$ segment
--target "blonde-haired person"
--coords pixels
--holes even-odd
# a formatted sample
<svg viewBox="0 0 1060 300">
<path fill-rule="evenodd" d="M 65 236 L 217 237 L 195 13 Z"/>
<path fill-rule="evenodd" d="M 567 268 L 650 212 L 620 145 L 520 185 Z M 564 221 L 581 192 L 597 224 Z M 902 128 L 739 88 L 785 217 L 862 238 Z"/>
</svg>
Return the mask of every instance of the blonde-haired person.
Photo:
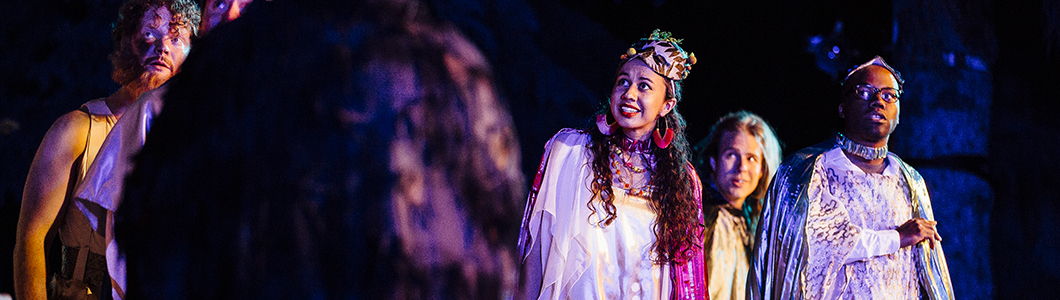
<svg viewBox="0 0 1060 300">
<path fill-rule="evenodd" d="M 762 207 L 761 201 L 781 160 L 781 146 L 772 128 L 761 116 L 745 111 L 739 111 L 722 116 L 713 126 L 708 137 L 697 145 L 698 168 L 703 174 L 704 184 L 703 203 L 706 270 L 709 280 L 708 285 L 711 299 L 746 299 L 745 289 L 749 260 L 753 247 L 755 230 Z"/>
</svg>

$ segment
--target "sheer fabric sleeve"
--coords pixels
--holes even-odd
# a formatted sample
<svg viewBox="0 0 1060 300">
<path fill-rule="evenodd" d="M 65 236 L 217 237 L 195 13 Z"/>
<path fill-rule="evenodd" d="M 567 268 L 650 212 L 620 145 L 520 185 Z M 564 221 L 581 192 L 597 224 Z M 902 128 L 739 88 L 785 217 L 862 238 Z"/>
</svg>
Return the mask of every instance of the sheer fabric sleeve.
<svg viewBox="0 0 1060 300">
<path fill-rule="evenodd" d="M 565 129 L 556 134 L 546 145 L 543 159 L 528 198 L 519 240 L 520 258 L 526 270 L 524 295 L 529 299 L 566 299 L 572 286 L 588 267 L 589 259 L 588 243 L 585 233 L 591 229 L 588 205 L 592 197 L 589 183 L 592 177 L 587 152 L 589 135 L 572 129 Z"/>
</svg>

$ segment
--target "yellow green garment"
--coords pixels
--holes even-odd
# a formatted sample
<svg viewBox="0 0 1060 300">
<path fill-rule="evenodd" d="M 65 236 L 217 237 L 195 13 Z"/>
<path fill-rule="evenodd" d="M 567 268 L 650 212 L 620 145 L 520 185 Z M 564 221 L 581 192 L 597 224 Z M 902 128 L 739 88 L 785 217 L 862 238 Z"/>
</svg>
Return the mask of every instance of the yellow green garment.
<svg viewBox="0 0 1060 300">
<path fill-rule="evenodd" d="M 838 146 L 834 141 L 827 141 L 799 151 L 790 156 L 782 163 L 764 200 L 764 208 L 755 239 L 757 243 L 752 257 L 747 285 L 749 299 L 803 299 L 820 297 L 807 290 L 808 277 L 820 276 L 822 274 L 807 274 L 809 257 L 807 232 L 806 228 L 809 205 L 809 192 L 815 169 L 824 153 Z M 925 243 L 917 243 L 912 249 L 919 284 L 925 297 L 929 299 L 953 299 L 952 286 L 941 245 L 937 242 L 932 249 Z M 908 186 L 912 217 L 934 220 L 930 201 L 923 178 L 910 166 L 892 154 L 888 154 L 897 164 Z M 843 255 L 831 257 L 812 259 L 817 266 L 826 266 L 826 272 L 835 272 L 843 263 Z"/>
<path fill-rule="evenodd" d="M 750 201 L 745 201 L 741 210 L 734 207 L 725 200 L 711 183 L 708 188 L 704 190 L 703 200 L 705 227 L 706 269 L 710 299 L 717 300 L 741 300 L 746 299 L 746 282 L 753 241 L 755 219 L 750 214 Z"/>
</svg>

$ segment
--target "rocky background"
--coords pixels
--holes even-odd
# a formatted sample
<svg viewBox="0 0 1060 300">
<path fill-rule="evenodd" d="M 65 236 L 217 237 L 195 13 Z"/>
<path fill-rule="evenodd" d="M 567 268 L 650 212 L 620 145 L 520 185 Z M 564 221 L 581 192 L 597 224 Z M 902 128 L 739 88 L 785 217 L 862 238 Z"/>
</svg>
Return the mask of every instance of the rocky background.
<svg viewBox="0 0 1060 300">
<path fill-rule="evenodd" d="M 533 178 L 546 140 L 562 127 L 585 127 L 611 86 L 618 59 L 628 45 L 657 28 L 670 31 L 698 58 L 679 108 L 688 120 L 690 142 L 705 138 L 713 121 L 726 112 L 743 109 L 759 113 L 775 126 L 788 154 L 830 137 L 840 122 L 836 114 L 838 81 L 849 67 L 880 54 L 901 72 L 907 81 L 902 103 L 901 123 L 891 141 L 891 149 L 919 169 L 928 184 L 958 299 L 1041 299 L 1060 295 L 1060 202 L 1060 158 L 1060 110 L 1060 1 L 902 0 L 856 3 L 861 1 L 669 1 L 458 0 L 424 2 L 440 18 L 452 23 L 474 41 L 493 64 L 495 79 L 513 115 L 520 135 L 526 179 Z M 12 292 L 11 254 L 23 185 L 28 167 L 44 133 L 58 116 L 93 98 L 107 96 L 119 87 L 109 79 L 110 23 L 116 18 L 120 0 L 44 0 L 6 2 L 0 16 L 0 293 Z"/>
</svg>

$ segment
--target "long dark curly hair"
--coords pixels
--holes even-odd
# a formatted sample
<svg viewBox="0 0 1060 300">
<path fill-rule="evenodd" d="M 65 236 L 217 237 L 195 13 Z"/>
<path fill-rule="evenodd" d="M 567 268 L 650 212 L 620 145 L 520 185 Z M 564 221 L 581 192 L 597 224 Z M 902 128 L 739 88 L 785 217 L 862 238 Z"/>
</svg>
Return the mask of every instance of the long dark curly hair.
<svg viewBox="0 0 1060 300">
<path fill-rule="evenodd" d="M 687 167 L 690 159 L 690 146 L 685 136 L 686 122 L 675 105 L 671 112 L 657 122 L 656 126 L 661 132 L 670 127 L 674 133 L 674 139 L 669 147 L 662 149 L 651 142 L 650 150 L 657 161 L 648 184 L 655 187 L 650 196 L 649 206 L 657 216 L 653 229 L 656 238 L 653 247 L 654 256 L 652 260 L 657 263 L 667 263 L 685 261 L 691 257 L 686 251 L 697 245 L 696 228 L 702 225 L 698 218 L 699 210 L 695 199 L 693 181 Z M 597 225 L 607 226 L 615 219 L 616 211 L 611 184 L 613 180 L 609 157 L 612 147 L 619 147 L 624 135 L 617 132 L 606 136 L 598 130 L 595 124 L 591 124 L 587 130 L 591 136 L 590 149 L 593 173 L 592 190 L 594 197 L 603 203 L 604 217 Z M 679 81 L 672 85 L 667 77 L 667 97 L 675 98 L 680 103 L 682 88 Z M 615 121 L 608 108 L 609 103 L 605 102 L 598 113 L 606 115 L 609 124 Z M 592 203 L 587 203 L 594 214 L 599 213 Z"/>
</svg>

